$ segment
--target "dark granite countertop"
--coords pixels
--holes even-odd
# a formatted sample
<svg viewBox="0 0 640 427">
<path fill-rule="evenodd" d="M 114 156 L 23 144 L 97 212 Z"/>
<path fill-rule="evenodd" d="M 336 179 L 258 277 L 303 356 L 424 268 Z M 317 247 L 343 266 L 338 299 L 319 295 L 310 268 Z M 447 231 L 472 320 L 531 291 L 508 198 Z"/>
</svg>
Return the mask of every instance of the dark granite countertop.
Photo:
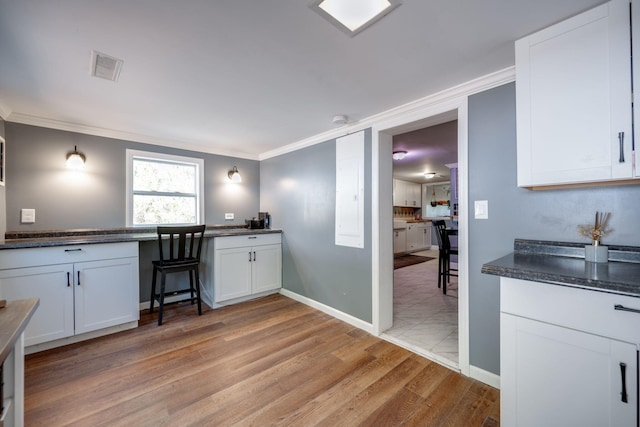
<svg viewBox="0 0 640 427">
<path fill-rule="evenodd" d="M 157 239 L 156 227 L 144 228 L 134 228 L 90 229 L 74 230 L 59 230 L 28 232 L 7 232 L 4 240 L 0 240 L 0 250 L 7 249 L 33 248 L 103 243 L 152 241 Z M 205 232 L 205 238 L 253 234 L 262 234 L 281 233 L 281 230 L 271 229 L 250 229 L 239 225 L 227 226 L 210 225 Z"/>
<path fill-rule="evenodd" d="M 609 246 L 609 263 L 593 263 L 584 261 L 584 244 L 525 240 L 517 239 L 514 246 L 515 251 L 501 258 L 487 263 L 482 266 L 482 273 L 531 281 L 586 288 L 600 291 L 616 293 L 640 297 L 640 248 L 624 246 Z"/>
</svg>

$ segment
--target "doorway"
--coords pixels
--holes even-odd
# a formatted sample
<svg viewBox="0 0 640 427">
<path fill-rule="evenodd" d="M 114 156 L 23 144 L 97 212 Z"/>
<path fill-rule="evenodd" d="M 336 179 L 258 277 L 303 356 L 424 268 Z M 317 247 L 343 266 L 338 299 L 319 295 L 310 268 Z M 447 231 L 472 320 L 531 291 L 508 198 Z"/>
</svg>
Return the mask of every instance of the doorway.
<svg viewBox="0 0 640 427">
<path fill-rule="evenodd" d="M 388 121 L 373 128 L 373 160 L 374 176 L 378 176 L 373 185 L 374 216 L 373 221 L 374 233 L 373 328 L 374 332 L 387 339 L 393 341 L 385 332 L 393 327 L 393 293 L 393 211 L 390 207 L 392 202 L 392 166 L 393 136 L 457 120 L 459 213 L 458 218 L 460 252 L 458 262 L 459 273 L 458 282 L 458 364 L 451 363 L 447 365 L 469 376 L 468 319 L 468 259 L 467 170 L 467 99 L 465 97 L 444 102 L 440 105 L 427 107 Z M 418 352 L 414 347 L 409 349 Z"/>
<path fill-rule="evenodd" d="M 443 219 L 451 229 L 457 229 L 457 208 L 458 204 L 456 187 L 458 154 L 457 149 L 457 119 L 393 136 L 393 154 L 402 153 L 403 156 L 393 155 L 394 214 L 393 326 L 384 332 L 387 339 L 452 368 L 458 369 L 458 287 L 457 274 L 451 276 L 445 285 L 439 276 L 439 260 L 438 241 L 431 221 Z M 419 191 L 418 202 L 407 200 L 402 191 L 408 188 Z M 452 264 L 457 271 L 457 257 Z"/>
</svg>

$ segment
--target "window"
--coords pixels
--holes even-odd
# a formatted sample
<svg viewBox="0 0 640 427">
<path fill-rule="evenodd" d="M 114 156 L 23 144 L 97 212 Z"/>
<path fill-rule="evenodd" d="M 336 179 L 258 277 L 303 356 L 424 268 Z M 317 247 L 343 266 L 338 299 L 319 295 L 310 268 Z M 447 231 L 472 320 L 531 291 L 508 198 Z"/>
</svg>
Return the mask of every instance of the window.
<svg viewBox="0 0 640 427">
<path fill-rule="evenodd" d="M 202 194 L 204 161 L 202 159 L 183 157 L 164 154 L 131 150 L 127 150 L 127 201 L 126 205 L 127 215 L 127 226 L 142 226 L 166 224 L 175 225 L 198 224 L 204 220 L 204 206 Z"/>
</svg>

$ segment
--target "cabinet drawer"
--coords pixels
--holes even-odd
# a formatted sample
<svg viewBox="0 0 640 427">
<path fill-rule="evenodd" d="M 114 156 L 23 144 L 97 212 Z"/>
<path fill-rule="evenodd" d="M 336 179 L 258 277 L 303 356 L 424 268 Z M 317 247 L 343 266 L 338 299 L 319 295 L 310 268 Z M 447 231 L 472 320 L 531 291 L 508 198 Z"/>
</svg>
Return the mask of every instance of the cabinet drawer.
<svg viewBox="0 0 640 427">
<path fill-rule="evenodd" d="M 214 237 L 214 249 L 222 249 L 244 247 L 248 247 L 281 243 L 281 234 L 277 233 L 272 234 L 262 234 L 234 236 L 220 237 Z"/>
<path fill-rule="evenodd" d="M 613 309 L 617 304 L 625 307 L 640 310 L 640 297 L 634 297 L 551 284 L 507 278 L 502 277 L 501 282 L 501 312 L 532 319 L 618 340 L 640 344 L 640 313 L 627 312 Z"/>
<path fill-rule="evenodd" d="M 138 257 L 138 242 L 123 242 L 119 243 L 89 244 L 38 248 L 10 249 L 0 251 L 0 269 L 19 268 L 38 266 L 99 260 L 121 258 L 134 257 Z"/>
</svg>

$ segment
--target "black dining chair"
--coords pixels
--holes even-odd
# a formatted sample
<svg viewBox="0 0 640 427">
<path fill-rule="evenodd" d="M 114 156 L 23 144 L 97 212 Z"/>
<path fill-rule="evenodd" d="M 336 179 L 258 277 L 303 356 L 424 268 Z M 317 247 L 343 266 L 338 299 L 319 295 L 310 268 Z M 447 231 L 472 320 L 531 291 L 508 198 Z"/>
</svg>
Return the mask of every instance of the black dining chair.
<svg viewBox="0 0 640 427">
<path fill-rule="evenodd" d="M 206 225 L 197 225 L 195 226 L 158 226 L 157 229 L 160 259 L 153 262 L 153 273 L 150 303 L 150 314 L 154 309 L 154 302 L 158 300 L 158 325 L 162 324 L 165 295 L 166 275 L 170 273 L 183 272 L 188 272 L 189 278 L 189 288 L 169 292 L 170 296 L 189 293 L 190 297 L 180 301 L 191 301 L 192 306 L 197 301 L 198 315 L 202 315 L 199 275 L 199 268 L 203 237 Z M 161 275 L 160 290 L 156 294 L 156 278 L 158 271 Z M 168 244 L 168 254 L 165 252 L 163 242 Z"/>
<path fill-rule="evenodd" d="M 451 256 L 455 254 L 456 258 L 458 254 L 458 247 L 452 247 L 449 236 L 450 230 L 447 229 L 446 224 L 444 220 L 433 220 L 432 224 L 435 230 L 439 248 L 438 286 L 438 288 L 442 287 L 443 291 L 443 294 L 446 294 L 446 289 L 447 283 L 450 283 L 450 277 L 453 276 L 457 277 L 457 274 L 452 274 L 451 271 L 457 272 L 459 270 L 451 268 Z"/>
</svg>

